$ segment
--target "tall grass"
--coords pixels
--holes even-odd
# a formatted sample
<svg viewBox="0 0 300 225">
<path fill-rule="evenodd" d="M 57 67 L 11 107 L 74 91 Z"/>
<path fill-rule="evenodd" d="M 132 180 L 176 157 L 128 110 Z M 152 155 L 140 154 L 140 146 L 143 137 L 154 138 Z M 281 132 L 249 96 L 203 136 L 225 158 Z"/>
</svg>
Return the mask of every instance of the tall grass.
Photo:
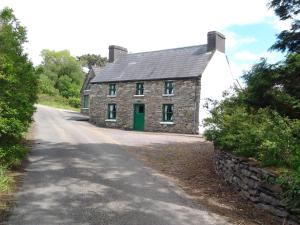
<svg viewBox="0 0 300 225">
<path fill-rule="evenodd" d="M 11 183 L 11 179 L 7 174 L 7 169 L 5 167 L 1 166 L 0 167 L 0 192 L 5 192 L 9 191 L 10 183 Z"/>
</svg>

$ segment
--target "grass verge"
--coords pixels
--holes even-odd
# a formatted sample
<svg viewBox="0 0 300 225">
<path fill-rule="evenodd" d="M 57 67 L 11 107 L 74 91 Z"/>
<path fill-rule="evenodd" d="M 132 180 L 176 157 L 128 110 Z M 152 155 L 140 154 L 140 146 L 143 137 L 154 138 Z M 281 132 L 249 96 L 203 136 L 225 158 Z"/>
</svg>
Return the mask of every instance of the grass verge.
<svg viewBox="0 0 300 225">
<path fill-rule="evenodd" d="M 8 175 L 7 170 L 4 166 L 0 166 L 0 192 L 5 192 L 9 191 L 11 182 L 11 178 Z"/>
<path fill-rule="evenodd" d="M 3 165 L 0 166 L 0 224 L 6 224 L 9 217 L 10 211 L 14 201 L 14 196 L 22 182 L 25 172 L 24 168 L 25 168 L 27 162 L 26 155 L 32 147 L 34 143 L 33 132 L 35 124 L 33 122 L 30 128 L 21 143 L 22 148 L 24 148 L 24 155 L 17 160 L 13 165 L 14 166 L 7 167 Z"/>
<path fill-rule="evenodd" d="M 80 110 L 80 108 L 75 108 L 77 107 L 70 106 L 67 99 L 60 96 L 50 96 L 42 94 L 43 95 L 39 95 L 38 102 L 38 104 L 49 106 L 53 107 L 58 108 L 64 109 L 71 110 L 79 112 Z"/>
</svg>

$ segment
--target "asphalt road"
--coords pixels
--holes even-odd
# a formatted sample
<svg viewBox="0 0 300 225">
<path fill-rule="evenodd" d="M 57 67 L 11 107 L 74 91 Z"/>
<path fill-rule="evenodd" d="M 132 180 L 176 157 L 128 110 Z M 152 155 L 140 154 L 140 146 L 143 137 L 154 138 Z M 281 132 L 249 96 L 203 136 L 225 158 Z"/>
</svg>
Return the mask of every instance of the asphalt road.
<svg viewBox="0 0 300 225">
<path fill-rule="evenodd" d="M 188 137 L 177 135 L 164 135 L 99 128 L 81 120 L 78 113 L 65 111 L 42 106 L 38 106 L 38 110 L 35 115 L 36 127 L 34 131 L 35 145 L 29 157 L 29 163 L 24 181 L 16 197 L 16 204 L 12 211 L 8 224 L 14 225 L 104 225 L 210 225 L 227 224 L 226 219 L 210 212 L 192 201 L 184 192 L 168 179 L 155 173 L 152 169 L 146 167 L 123 149 L 121 145 L 154 145 L 161 141 L 180 141 L 197 139 L 194 137 Z"/>
</svg>

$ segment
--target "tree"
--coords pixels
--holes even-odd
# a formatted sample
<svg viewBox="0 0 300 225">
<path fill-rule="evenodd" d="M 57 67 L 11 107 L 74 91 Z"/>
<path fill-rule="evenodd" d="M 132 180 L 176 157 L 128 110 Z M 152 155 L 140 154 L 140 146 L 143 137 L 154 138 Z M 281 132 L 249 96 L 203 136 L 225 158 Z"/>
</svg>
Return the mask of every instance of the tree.
<svg viewBox="0 0 300 225">
<path fill-rule="evenodd" d="M 22 46 L 26 41 L 26 29 L 21 25 L 14 15 L 12 9 L 8 8 L 4 8 L 0 13 L 0 95 L 0 164 L 3 163 L 8 164 L 15 160 L 18 156 L 22 155 L 23 149 L 18 143 L 22 137 L 22 135 L 27 129 L 31 121 L 32 115 L 35 109 L 34 104 L 37 99 L 37 84 L 38 80 L 33 66 L 24 52 Z"/>
<path fill-rule="evenodd" d="M 278 34 L 277 37 L 277 41 L 272 45 L 271 49 L 274 50 L 278 50 L 283 52 L 286 51 L 290 53 L 294 52 L 299 53 L 300 53 L 300 21 L 296 18 L 299 14 L 300 10 L 300 1 L 298 0 L 271 0 L 269 4 L 269 7 L 274 9 L 276 15 L 279 16 L 280 20 L 285 20 L 290 19 L 293 21 L 291 25 L 291 29 L 289 30 L 285 30 Z"/>
<path fill-rule="evenodd" d="M 42 64 L 38 68 L 40 75 L 40 92 L 44 94 L 53 95 L 57 92 L 64 97 L 68 98 L 71 97 L 79 97 L 80 89 L 84 78 L 84 74 L 81 69 L 81 64 L 74 57 L 70 55 L 69 51 L 65 50 L 61 51 L 57 51 L 43 50 L 41 54 L 43 59 Z"/>
<path fill-rule="evenodd" d="M 86 55 L 78 56 L 77 58 L 80 62 L 81 60 L 82 65 L 89 68 L 90 70 L 92 66 L 104 67 L 107 62 L 107 58 L 105 57 L 101 57 L 101 55 L 89 54 L 84 54 Z"/>
</svg>

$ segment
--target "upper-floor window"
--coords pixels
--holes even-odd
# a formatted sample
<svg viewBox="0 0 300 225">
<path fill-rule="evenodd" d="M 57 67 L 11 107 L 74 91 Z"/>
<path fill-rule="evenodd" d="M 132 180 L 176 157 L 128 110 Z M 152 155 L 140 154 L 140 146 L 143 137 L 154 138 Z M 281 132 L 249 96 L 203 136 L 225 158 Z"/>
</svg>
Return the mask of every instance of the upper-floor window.
<svg viewBox="0 0 300 225">
<path fill-rule="evenodd" d="M 116 104 L 108 104 L 108 119 L 116 119 L 116 115 L 117 111 Z"/>
<path fill-rule="evenodd" d="M 144 93 L 144 84 L 142 83 L 136 83 L 136 95 L 143 95 Z"/>
<path fill-rule="evenodd" d="M 116 84 L 109 84 L 109 95 L 111 96 L 115 96 L 116 94 Z"/>
<path fill-rule="evenodd" d="M 173 104 L 163 104 L 162 113 L 162 118 L 164 122 L 172 122 L 173 120 Z"/>
<path fill-rule="evenodd" d="M 164 92 L 164 94 L 169 95 L 173 94 L 174 88 L 174 86 L 173 81 L 165 81 Z"/>
</svg>

